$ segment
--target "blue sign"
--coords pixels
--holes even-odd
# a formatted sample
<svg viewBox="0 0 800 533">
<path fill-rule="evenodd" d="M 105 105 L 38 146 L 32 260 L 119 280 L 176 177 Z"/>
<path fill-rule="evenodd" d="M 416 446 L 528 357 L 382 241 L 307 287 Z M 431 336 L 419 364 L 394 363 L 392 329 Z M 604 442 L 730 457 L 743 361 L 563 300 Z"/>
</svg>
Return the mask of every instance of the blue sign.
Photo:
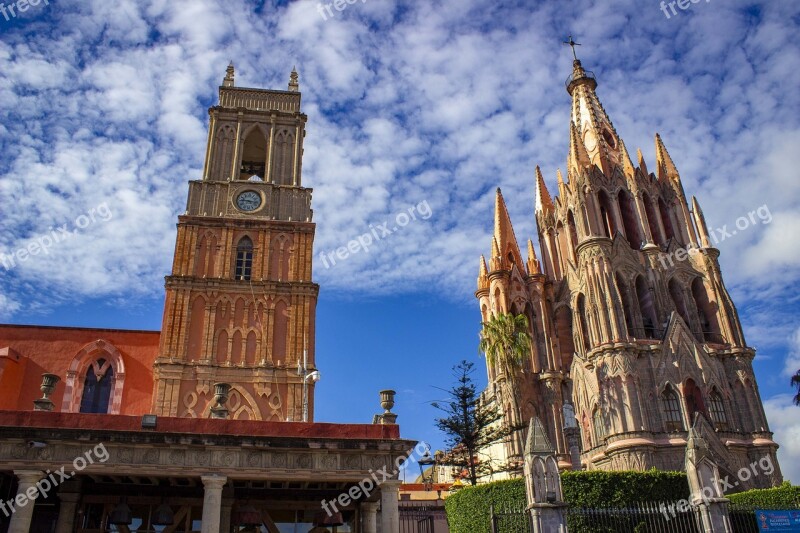
<svg viewBox="0 0 800 533">
<path fill-rule="evenodd" d="M 755 510 L 756 518 L 760 532 L 800 532 L 800 510 Z"/>
</svg>

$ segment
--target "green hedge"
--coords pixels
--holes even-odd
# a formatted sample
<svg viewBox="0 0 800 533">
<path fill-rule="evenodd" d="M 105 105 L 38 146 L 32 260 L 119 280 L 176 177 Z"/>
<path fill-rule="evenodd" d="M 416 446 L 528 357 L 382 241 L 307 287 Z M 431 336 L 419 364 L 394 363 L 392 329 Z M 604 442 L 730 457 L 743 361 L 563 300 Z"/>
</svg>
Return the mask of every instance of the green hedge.
<svg viewBox="0 0 800 533">
<path fill-rule="evenodd" d="M 650 470 L 645 472 L 624 471 L 620 472 L 588 471 L 563 472 L 561 476 L 564 498 L 567 503 L 576 507 L 625 507 L 637 502 L 675 501 L 689 497 L 689 487 L 685 473 Z M 462 489 L 445 500 L 445 505 L 451 533 L 489 533 L 490 504 L 499 512 L 506 509 L 521 510 L 527 506 L 523 479 L 512 479 Z"/>
<path fill-rule="evenodd" d="M 562 487 L 565 501 L 572 506 L 579 507 L 626 507 L 639 502 L 664 502 L 681 500 L 689 496 L 689 487 L 686 474 L 682 472 L 649 470 L 650 471 L 569 471 L 561 473 Z"/>
<path fill-rule="evenodd" d="M 445 505 L 450 533 L 488 533 L 490 529 L 490 506 L 493 504 L 497 510 L 509 509 L 520 510 L 524 509 L 526 505 L 525 485 L 523 479 L 514 479 L 494 482 L 473 487 L 467 487 L 448 497 L 445 501 Z"/>
<path fill-rule="evenodd" d="M 788 509 L 796 509 L 800 503 L 800 486 L 793 486 L 789 481 L 785 481 L 782 485 L 778 487 L 767 489 L 756 489 L 734 494 L 727 495 L 733 505 L 740 508 L 761 509 L 779 508 Z"/>
</svg>

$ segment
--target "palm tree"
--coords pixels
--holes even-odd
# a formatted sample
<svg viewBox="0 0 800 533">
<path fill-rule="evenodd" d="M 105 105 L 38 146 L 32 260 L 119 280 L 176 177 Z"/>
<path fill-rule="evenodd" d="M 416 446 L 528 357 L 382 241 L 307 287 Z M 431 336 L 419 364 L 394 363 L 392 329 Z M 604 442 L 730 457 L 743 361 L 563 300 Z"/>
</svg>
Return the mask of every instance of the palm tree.
<svg viewBox="0 0 800 533">
<path fill-rule="evenodd" d="M 517 374 L 522 367 L 526 358 L 530 356 L 531 337 L 528 331 L 529 324 L 527 318 L 524 314 L 517 315 L 501 313 L 492 317 L 486 322 L 482 323 L 482 329 L 480 336 L 479 351 L 486 356 L 489 362 L 499 374 L 504 374 L 509 383 L 515 384 Z"/>
<path fill-rule="evenodd" d="M 523 313 L 518 315 L 499 313 L 482 324 L 482 329 L 480 336 L 479 351 L 484 354 L 489 362 L 498 374 L 504 375 L 507 385 L 512 407 L 510 412 L 506 414 L 506 420 L 514 436 L 516 452 L 512 452 L 512 456 L 522 452 L 523 448 L 519 407 L 519 401 L 517 389 L 517 375 L 522 368 L 526 358 L 530 356 L 531 337 L 528 331 L 529 326 L 527 318 Z"/>
<path fill-rule="evenodd" d="M 795 395 L 793 399 L 795 404 L 796 405 L 800 406 L 800 370 L 798 370 L 796 374 L 791 378 L 791 384 L 793 387 L 797 387 L 798 391 L 796 395 Z"/>
</svg>

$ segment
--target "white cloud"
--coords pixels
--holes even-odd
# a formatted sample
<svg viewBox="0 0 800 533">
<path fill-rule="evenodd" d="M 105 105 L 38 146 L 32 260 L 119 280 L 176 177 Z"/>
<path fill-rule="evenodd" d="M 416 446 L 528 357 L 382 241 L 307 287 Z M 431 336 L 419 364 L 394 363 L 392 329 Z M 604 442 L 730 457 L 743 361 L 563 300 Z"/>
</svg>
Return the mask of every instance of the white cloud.
<svg viewBox="0 0 800 533">
<path fill-rule="evenodd" d="M 789 350 L 786 357 L 786 361 L 783 373 L 784 376 L 793 376 L 796 372 L 800 371 L 800 326 L 794 332 L 790 339 Z"/>
<path fill-rule="evenodd" d="M 687 195 L 698 195 L 710 225 L 718 227 L 766 203 L 776 218 L 721 243 L 723 273 L 740 306 L 796 287 L 799 257 L 785 237 L 800 227 L 797 172 L 800 114 L 785 88 L 800 86 L 800 55 L 794 35 L 798 5 L 770 2 L 699 5 L 675 20 L 666 20 L 655 5 L 650 9 L 628 0 L 605 4 L 582 0 L 565 12 L 559 1 L 517 6 L 448 0 L 435 4 L 398 1 L 356 3 L 324 21 L 314 0 L 300 0 L 283 7 L 217 0 L 93 2 L 51 5 L 44 15 L 3 34 L 0 45 L 0 109 L 8 118 L 0 128 L 0 200 L 5 207 L 0 252 L 14 250 L 52 225 L 75 219 L 84 209 L 107 200 L 116 218 L 55 253 L 8 273 L 2 281 L 9 299 L 45 273 L 49 290 L 60 295 L 160 294 L 170 262 L 176 215 L 183 210 L 188 180 L 198 178 L 204 155 L 207 115 L 229 59 L 237 64 L 237 85 L 285 89 L 292 64 L 300 71 L 304 110 L 309 116 L 303 183 L 314 188 L 317 252 L 334 249 L 412 205 L 427 199 L 435 214 L 396 233 L 381 247 L 329 269 L 316 265 L 315 279 L 328 289 L 380 293 L 417 290 L 420 286 L 471 301 L 479 255 L 489 250 L 494 188 L 502 185 L 520 243 L 535 235 L 533 216 L 533 166 L 541 165 L 553 193 L 556 169 L 565 165 L 570 100 L 563 86 L 572 57 L 554 28 L 569 28 L 579 36 L 584 65 L 597 72 L 600 96 L 630 150 L 642 145 L 650 167 L 654 167 L 653 133 L 660 130 L 682 174 Z M 755 326 L 758 337 L 769 338 L 786 323 L 772 305 Z"/>
<path fill-rule="evenodd" d="M 791 481 L 796 485 L 800 483 L 800 407 L 793 404 L 791 394 L 779 394 L 764 401 L 764 407 L 770 424 L 770 428 L 774 434 L 774 439 L 780 446 L 778 453 L 778 458 L 784 478 Z"/>
</svg>

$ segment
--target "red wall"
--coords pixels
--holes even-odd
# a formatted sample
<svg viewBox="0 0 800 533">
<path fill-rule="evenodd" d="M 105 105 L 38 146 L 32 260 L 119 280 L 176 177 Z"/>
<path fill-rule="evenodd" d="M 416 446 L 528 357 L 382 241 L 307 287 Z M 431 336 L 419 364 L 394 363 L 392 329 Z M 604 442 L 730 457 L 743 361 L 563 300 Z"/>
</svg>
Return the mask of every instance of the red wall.
<svg viewBox="0 0 800 533">
<path fill-rule="evenodd" d="M 61 410 L 67 370 L 78 352 L 87 344 L 102 339 L 113 345 L 121 353 L 125 367 L 125 379 L 120 414 L 141 415 L 151 411 L 153 384 L 153 364 L 158 352 L 160 331 L 147 331 L 31 326 L 0 325 L 0 410 L 33 410 L 33 400 L 40 397 L 41 374 L 46 372 L 57 374 L 61 379 L 51 397 L 57 411 Z"/>
</svg>

